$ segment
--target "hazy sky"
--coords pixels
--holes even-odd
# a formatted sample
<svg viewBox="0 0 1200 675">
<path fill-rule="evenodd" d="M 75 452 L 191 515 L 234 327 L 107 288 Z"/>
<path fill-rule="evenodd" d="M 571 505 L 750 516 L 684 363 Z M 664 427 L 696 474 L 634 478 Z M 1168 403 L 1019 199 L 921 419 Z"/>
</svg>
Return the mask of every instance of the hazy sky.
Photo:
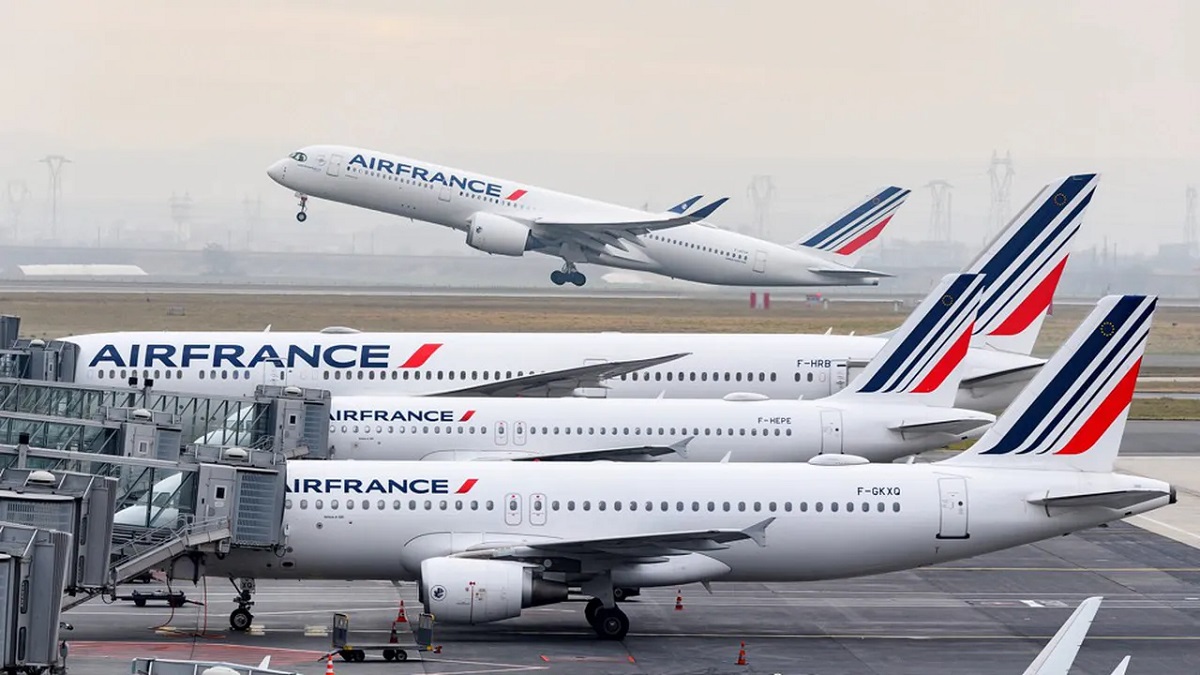
<svg viewBox="0 0 1200 675">
<path fill-rule="evenodd" d="M 1020 1 L 970 2 L 749 2 L 402 2 L 395 0 L 206 2 L 8 0 L 0 3 L 0 183 L 19 178 L 44 194 L 45 170 L 33 162 L 53 151 L 73 158 L 63 197 L 87 203 L 162 200 L 173 190 L 189 189 L 196 198 L 230 202 L 259 193 L 288 218 L 288 195 L 265 178 L 264 166 L 298 146 L 322 141 L 359 144 L 628 203 L 663 202 L 695 192 L 732 194 L 731 219 L 749 213 L 744 187 L 753 173 L 775 174 L 781 213 L 824 213 L 884 182 L 918 187 L 934 177 L 956 181 L 956 223 L 987 211 L 986 163 L 993 149 L 1011 150 L 1018 168 L 1014 207 L 1061 171 L 1104 170 L 1093 234 L 1138 242 L 1148 218 L 1171 226 L 1162 238 L 1179 239 L 1185 185 L 1200 181 L 1200 5 L 1195 2 Z M 928 224 L 928 198 L 922 194 L 906 210 L 898 234 L 920 237 Z M 329 208 L 348 219 L 370 217 Z"/>
</svg>

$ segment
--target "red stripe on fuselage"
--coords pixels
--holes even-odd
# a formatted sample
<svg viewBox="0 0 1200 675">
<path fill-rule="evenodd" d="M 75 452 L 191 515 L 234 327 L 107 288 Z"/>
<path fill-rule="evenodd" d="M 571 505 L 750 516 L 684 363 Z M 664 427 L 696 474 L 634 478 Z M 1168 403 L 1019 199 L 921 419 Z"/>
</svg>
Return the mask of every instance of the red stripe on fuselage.
<svg viewBox="0 0 1200 675">
<path fill-rule="evenodd" d="M 834 252 L 841 255 L 848 255 L 852 254 L 876 238 L 886 226 L 892 217 L 892 215 L 888 215 L 887 217 L 861 235 Z"/>
<path fill-rule="evenodd" d="M 478 479 L 472 478 L 466 480 L 458 489 L 454 494 L 464 494 L 470 491 L 478 481 Z"/>
<path fill-rule="evenodd" d="M 1007 336 L 1018 335 L 1026 329 L 1049 307 L 1052 300 L 1067 260 L 1066 256 L 1059 264 L 1025 299 L 990 335 L 1001 336 Z"/>
<path fill-rule="evenodd" d="M 464 422 L 468 421 L 472 418 L 476 411 L 474 410 L 468 410 L 461 418 L 459 421 Z"/>
<path fill-rule="evenodd" d="M 1124 409 L 1130 405 L 1136 385 L 1141 361 L 1140 357 L 1113 390 L 1064 448 L 1054 454 L 1067 455 L 1082 454 L 1091 448 L 1104 434 Z"/>
<path fill-rule="evenodd" d="M 404 362 L 397 368 L 417 368 L 425 364 L 439 348 L 444 345 L 441 343 L 426 343 L 419 348 Z"/>
<path fill-rule="evenodd" d="M 514 191 L 507 197 L 505 199 L 509 201 L 517 201 L 527 193 L 527 191 L 522 189 L 518 189 Z"/>
<path fill-rule="evenodd" d="M 937 389 L 966 356 L 969 347 L 973 326 L 968 326 L 966 330 L 951 347 L 942 359 L 917 386 L 913 389 L 913 393 L 928 393 Z"/>
</svg>

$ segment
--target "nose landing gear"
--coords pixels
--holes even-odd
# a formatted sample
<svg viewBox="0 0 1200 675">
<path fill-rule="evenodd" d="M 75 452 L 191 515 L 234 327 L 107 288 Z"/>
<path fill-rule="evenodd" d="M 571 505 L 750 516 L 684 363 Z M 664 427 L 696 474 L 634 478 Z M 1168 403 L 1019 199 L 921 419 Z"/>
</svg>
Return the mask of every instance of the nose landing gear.
<svg viewBox="0 0 1200 675">
<path fill-rule="evenodd" d="M 308 196 L 301 193 L 295 193 L 299 200 L 299 211 L 296 215 L 296 220 L 304 223 L 307 217 L 306 212 L 306 205 Z"/>
<path fill-rule="evenodd" d="M 561 270 L 558 270 L 551 273 L 551 281 L 556 285 L 560 286 L 566 283 L 571 283 L 578 287 L 583 286 L 587 280 L 585 275 L 577 270 L 576 266 L 571 262 L 565 262 Z"/>
<path fill-rule="evenodd" d="M 230 625 L 232 630 L 239 632 L 248 631 L 253 619 L 250 609 L 254 603 L 252 596 L 255 590 L 255 580 L 247 578 L 230 578 L 238 594 L 235 600 L 237 607 L 230 615 Z"/>
</svg>

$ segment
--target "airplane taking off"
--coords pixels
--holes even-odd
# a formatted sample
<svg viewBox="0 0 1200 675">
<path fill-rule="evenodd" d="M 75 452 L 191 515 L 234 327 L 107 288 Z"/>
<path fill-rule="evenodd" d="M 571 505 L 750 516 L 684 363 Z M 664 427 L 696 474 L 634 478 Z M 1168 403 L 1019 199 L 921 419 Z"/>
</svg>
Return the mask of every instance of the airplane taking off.
<svg viewBox="0 0 1200 675">
<path fill-rule="evenodd" d="M 947 275 L 906 320 L 861 374 L 842 391 L 818 401 L 764 400 L 760 397 L 733 397 L 729 399 L 607 399 L 559 398 L 333 397 L 329 438 L 332 459 L 407 460 L 540 459 L 545 460 L 662 460 L 764 462 L 806 461 L 819 454 L 866 461 L 889 461 L 974 437 L 995 420 L 991 414 L 952 408 L 984 284 L 982 275 Z"/>
<path fill-rule="evenodd" d="M 75 349 L 74 367 L 66 369 L 77 383 L 104 385 L 151 379 L 161 388 L 208 395 L 250 396 L 258 385 L 293 385 L 330 390 L 333 395 L 550 396 L 575 395 L 620 398 L 720 398 L 735 392 L 750 392 L 774 398 L 822 398 L 841 390 L 886 343 L 886 336 L 758 334 L 490 333 L 369 333 L 332 329 L 319 332 L 130 332 L 83 335 L 63 339 Z M 1080 174 L 1047 184 L 965 271 L 984 274 L 987 286 L 964 366 L 964 379 L 955 406 L 996 413 L 1007 405 L 1044 361 L 1030 355 L 1076 233 L 1099 180 L 1095 174 Z"/>
<path fill-rule="evenodd" d="M 614 599 L 614 587 L 650 587 L 714 581 L 778 582 L 846 578 L 914 568 L 1015 547 L 1147 512 L 1175 502 L 1175 488 L 1163 481 L 1115 473 L 1114 468 L 1156 300 L 1148 296 L 1106 296 L 978 443 L 950 459 L 928 464 L 820 464 L 529 462 L 516 471 L 506 462 L 290 461 L 287 468 L 283 523 L 287 545 L 271 551 L 242 549 L 176 560 L 172 573 L 254 578 L 416 580 L 425 609 L 444 623 L 485 623 L 519 616 L 525 607 L 563 602 L 572 586 L 593 597 L 583 613 L 599 637 L 622 640 L 631 624 Z M 251 622 L 245 582 L 230 624 L 244 630 Z"/>
<path fill-rule="evenodd" d="M 301 200 L 297 220 L 305 221 L 309 196 L 441 225 L 464 232 L 468 246 L 487 253 L 519 257 L 529 250 L 563 259 L 563 268 L 550 274 L 553 284 L 583 286 L 587 278 L 575 265 L 589 263 L 716 285 L 766 287 L 875 285 L 890 274 L 854 267 L 863 247 L 876 239 L 911 191 L 896 187 L 884 188 L 789 246 L 718 228 L 703 221 L 727 200 L 723 198 L 692 210 L 702 196 L 693 197 L 663 213 L 649 212 L 366 149 L 334 145 L 308 146 L 273 164 L 266 172 L 274 181 L 295 191 Z"/>
</svg>

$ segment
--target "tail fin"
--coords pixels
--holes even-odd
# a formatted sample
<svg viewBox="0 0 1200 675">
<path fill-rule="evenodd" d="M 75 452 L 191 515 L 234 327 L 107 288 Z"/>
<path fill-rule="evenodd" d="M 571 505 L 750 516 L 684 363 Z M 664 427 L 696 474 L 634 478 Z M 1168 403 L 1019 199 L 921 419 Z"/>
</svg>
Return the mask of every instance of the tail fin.
<svg viewBox="0 0 1200 675">
<path fill-rule="evenodd" d="M 976 444 L 945 463 L 961 465 L 1110 472 L 1116 460 L 1157 300 L 1153 295 L 1106 296 Z"/>
<path fill-rule="evenodd" d="M 1031 353 L 1067 260 L 1072 240 L 1080 229 L 1083 217 L 1098 184 L 1099 174 L 1078 174 L 1047 184 L 1009 223 L 1006 227 L 964 271 L 986 275 L 988 286 L 972 340 L 972 346 L 1026 354 Z"/>
<path fill-rule="evenodd" d="M 967 352 L 972 328 L 983 292 L 984 280 L 981 274 L 956 274 L 946 276 L 889 338 L 885 345 L 847 387 L 834 395 L 844 397 L 865 395 L 920 396 L 920 402 L 936 406 L 952 406 L 963 373 L 959 366 Z"/>
<path fill-rule="evenodd" d="M 681 215 L 683 214 L 702 198 L 702 195 L 696 195 L 674 206 L 667 210 L 668 213 L 673 213 Z"/>
<path fill-rule="evenodd" d="M 875 192 L 862 202 L 843 213 L 831 221 L 819 227 L 792 244 L 794 248 L 803 247 L 838 255 L 837 261 L 852 266 L 856 264 L 862 248 L 879 236 L 894 214 L 910 194 L 910 190 L 890 186 Z"/>
</svg>

